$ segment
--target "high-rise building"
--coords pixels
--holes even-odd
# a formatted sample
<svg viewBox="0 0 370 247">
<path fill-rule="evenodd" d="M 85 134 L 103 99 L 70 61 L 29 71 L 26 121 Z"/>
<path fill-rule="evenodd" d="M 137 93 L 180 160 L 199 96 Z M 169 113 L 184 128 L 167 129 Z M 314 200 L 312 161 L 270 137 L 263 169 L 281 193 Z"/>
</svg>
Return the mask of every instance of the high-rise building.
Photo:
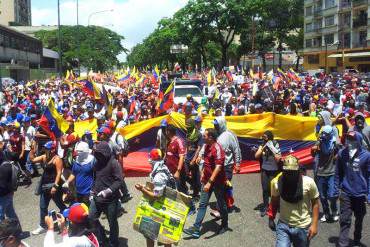
<svg viewBox="0 0 370 247">
<path fill-rule="evenodd" d="M 0 0 L 0 24 L 6 26 L 16 26 L 20 25 L 25 26 L 31 26 L 31 0 Z"/>
<path fill-rule="evenodd" d="M 364 72 L 370 72 L 370 0 L 305 0 L 304 3 L 304 48 L 303 52 L 304 58 L 304 70 L 319 69 L 324 69 L 329 72 L 342 71 L 345 69 L 357 69 Z"/>
</svg>

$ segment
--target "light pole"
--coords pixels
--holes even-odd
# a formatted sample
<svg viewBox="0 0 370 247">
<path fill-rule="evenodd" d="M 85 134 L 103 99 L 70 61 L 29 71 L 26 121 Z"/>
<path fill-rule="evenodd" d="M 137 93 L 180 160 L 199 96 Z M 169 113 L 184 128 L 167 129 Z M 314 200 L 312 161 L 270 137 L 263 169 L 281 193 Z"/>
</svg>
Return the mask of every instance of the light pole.
<svg viewBox="0 0 370 247">
<path fill-rule="evenodd" d="M 111 9 L 110 10 L 106 10 L 94 12 L 89 15 L 88 18 L 88 26 L 90 26 L 90 20 L 92 16 L 100 13 L 108 12 L 112 12 L 115 10 Z"/>
<path fill-rule="evenodd" d="M 261 20 L 262 19 L 257 13 L 255 17 L 254 15 L 252 18 L 252 57 L 253 55 L 252 60 L 252 69 L 254 69 L 254 60 L 255 48 L 255 44 L 256 28 L 256 22 Z"/>
</svg>

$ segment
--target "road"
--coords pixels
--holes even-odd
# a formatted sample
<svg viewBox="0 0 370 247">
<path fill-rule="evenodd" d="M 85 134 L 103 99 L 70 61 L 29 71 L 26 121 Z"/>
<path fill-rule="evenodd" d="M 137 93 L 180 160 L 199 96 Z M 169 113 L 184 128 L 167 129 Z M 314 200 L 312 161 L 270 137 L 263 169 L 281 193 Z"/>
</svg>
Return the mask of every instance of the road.
<svg viewBox="0 0 370 247">
<path fill-rule="evenodd" d="M 229 217 L 229 226 L 233 230 L 219 236 L 214 236 L 217 224 L 210 215 L 208 210 L 203 226 L 202 235 L 200 239 L 196 240 L 182 240 L 178 246 L 196 247 L 207 246 L 264 246 L 262 247 L 274 246 L 275 237 L 274 233 L 270 231 L 267 225 L 269 219 L 260 217 L 259 212 L 253 209 L 262 201 L 260 183 L 259 178 L 259 174 L 249 174 L 247 175 L 236 175 L 234 178 L 234 192 L 236 204 L 241 210 L 239 213 L 232 213 Z M 141 196 L 134 188 L 134 183 L 144 183 L 148 178 L 125 178 L 134 198 L 124 206 L 128 213 L 119 218 L 120 235 L 121 246 L 140 247 L 145 246 L 145 239 L 141 234 L 133 230 L 132 225 L 135 212 L 135 208 Z M 31 231 L 37 227 L 39 219 L 39 197 L 33 194 L 34 188 L 37 180 L 35 178 L 34 183 L 28 188 L 20 187 L 15 195 L 15 205 L 16 211 L 21 221 L 22 226 L 25 231 Z M 339 232 L 339 223 L 323 223 L 319 225 L 319 232 L 315 239 L 311 242 L 311 246 L 334 246 Z M 363 242 L 366 246 L 370 247 L 370 217 L 368 213 L 364 219 Z M 43 246 L 43 240 L 44 234 L 39 236 L 32 236 L 24 240 L 33 247 L 38 246 Z M 195 220 L 195 216 L 190 216 L 186 223 L 186 227 L 190 226 Z M 48 209 L 56 208 L 52 202 Z M 214 195 L 210 202 L 215 202 Z M 107 220 L 102 220 L 106 224 Z"/>
</svg>

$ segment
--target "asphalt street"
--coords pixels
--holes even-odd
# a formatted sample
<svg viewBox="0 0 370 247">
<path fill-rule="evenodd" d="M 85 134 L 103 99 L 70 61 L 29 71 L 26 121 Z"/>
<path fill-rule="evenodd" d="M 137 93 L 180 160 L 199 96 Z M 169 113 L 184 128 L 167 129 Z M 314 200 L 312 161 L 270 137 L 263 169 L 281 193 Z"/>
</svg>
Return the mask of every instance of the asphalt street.
<svg viewBox="0 0 370 247">
<path fill-rule="evenodd" d="M 221 235 L 215 235 L 218 223 L 210 216 L 208 211 L 203 226 L 201 239 L 195 240 L 194 239 L 188 240 L 184 234 L 183 239 L 179 244 L 179 246 L 241 246 L 264 246 L 262 247 L 274 246 L 275 238 L 274 233 L 268 227 L 268 217 L 260 218 L 259 211 L 253 210 L 262 200 L 259 174 L 249 174 L 247 175 L 236 175 L 233 181 L 236 204 L 240 209 L 240 213 L 233 213 L 229 215 L 229 225 L 232 230 Z M 126 178 L 126 181 L 134 198 L 125 205 L 125 209 L 129 212 L 118 219 L 120 230 L 120 238 L 121 246 L 129 246 L 138 247 L 145 246 L 145 238 L 138 232 L 134 231 L 132 225 L 135 213 L 135 209 L 142 194 L 134 189 L 135 183 L 145 183 L 148 178 Z M 39 216 L 39 197 L 33 193 L 37 178 L 34 178 L 33 183 L 29 188 L 20 187 L 15 194 L 15 207 L 24 231 L 31 231 L 38 226 Z M 339 223 L 320 223 L 318 234 L 311 243 L 311 246 L 334 246 L 339 232 Z M 368 213 L 364 220 L 363 237 L 362 241 L 364 245 L 370 247 L 370 216 Z M 43 246 L 43 242 L 44 234 L 37 236 L 31 236 L 24 240 L 31 246 Z M 195 219 L 194 215 L 189 217 L 186 223 L 186 227 L 191 226 Z M 49 207 L 49 210 L 57 207 L 52 202 Z M 215 197 L 213 196 L 210 202 L 215 202 Z M 107 220 L 102 220 L 106 226 Z M 367 208 L 369 212 L 370 207 Z"/>
</svg>

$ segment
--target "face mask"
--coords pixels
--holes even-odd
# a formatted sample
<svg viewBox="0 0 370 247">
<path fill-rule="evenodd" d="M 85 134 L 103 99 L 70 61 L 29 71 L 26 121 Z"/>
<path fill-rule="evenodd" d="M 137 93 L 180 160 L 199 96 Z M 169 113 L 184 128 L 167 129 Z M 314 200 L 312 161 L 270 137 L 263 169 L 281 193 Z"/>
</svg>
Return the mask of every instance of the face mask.
<svg viewBox="0 0 370 247">
<path fill-rule="evenodd" d="M 356 126 L 362 129 L 364 127 L 364 123 L 363 119 L 359 118 L 357 120 L 356 118 L 355 124 Z"/>
<path fill-rule="evenodd" d="M 357 141 L 351 140 L 347 140 L 347 146 L 350 151 L 352 150 L 356 150 L 358 148 L 358 144 Z"/>
<path fill-rule="evenodd" d="M 78 152 L 76 159 L 77 163 L 82 164 L 84 163 L 87 158 L 89 154 L 90 153 L 84 152 Z"/>
</svg>

